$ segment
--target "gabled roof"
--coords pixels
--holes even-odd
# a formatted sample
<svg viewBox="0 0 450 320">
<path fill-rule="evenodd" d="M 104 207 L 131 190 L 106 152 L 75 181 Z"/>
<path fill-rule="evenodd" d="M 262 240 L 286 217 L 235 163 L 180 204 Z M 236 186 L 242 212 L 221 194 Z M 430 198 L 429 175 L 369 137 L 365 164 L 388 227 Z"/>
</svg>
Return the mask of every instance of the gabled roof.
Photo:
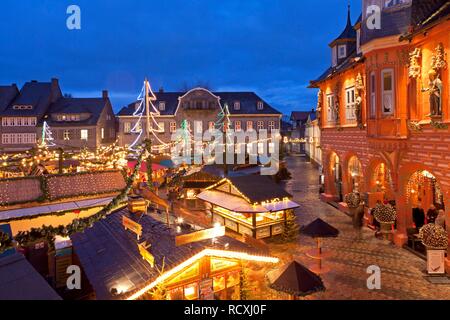
<svg viewBox="0 0 450 320">
<path fill-rule="evenodd" d="M 272 200 L 277 198 L 281 200 L 285 198 L 292 198 L 292 195 L 290 194 L 283 188 L 274 182 L 274 180 L 267 176 L 255 175 L 250 177 L 246 176 L 236 177 L 228 177 L 228 179 L 243 195 L 249 199 L 251 203 L 259 203 Z"/>
<path fill-rule="evenodd" d="M 103 110 L 110 102 L 109 98 L 68 98 L 64 97 L 59 99 L 49 107 L 47 115 L 60 113 L 63 114 L 77 114 L 88 113 L 92 115 L 89 118 L 83 121 L 71 122 L 64 122 L 52 121 L 49 115 L 46 120 L 49 125 L 54 126 L 61 126 L 86 125 L 96 125 Z"/>
<path fill-rule="evenodd" d="M 231 114 L 272 114 L 281 115 L 281 112 L 272 107 L 266 102 L 253 92 L 212 92 L 213 95 L 220 97 L 220 101 L 223 106 L 226 102 L 229 106 L 229 110 Z M 157 109 L 159 108 L 159 102 L 165 102 L 165 110 L 159 111 L 162 116 L 166 116 L 175 115 L 179 102 L 179 98 L 185 95 L 187 92 L 154 92 L 157 100 L 152 102 Z M 116 116 L 131 116 L 135 112 L 137 100 L 127 106 L 122 108 Z M 240 101 L 240 110 L 234 110 L 233 106 L 235 101 Z M 258 101 L 262 101 L 264 104 L 263 110 L 258 110 L 257 105 Z"/>
<path fill-rule="evenodd" d="M 13 84 L 9 86 L 0 86 L 0 111 L 2 111 L 9 106 L 9 105 L 15 97 L 19 94 L 19 89 L 18 91 L 17 85 Z"/>
<path fill-rule="evenodd" d="M 43 116 L 53 99 L 55 99 L 62 95 L 59 86 L 55 86 L 50 82 L 40 82 L 32 81 L 24 84 L 16 98 L 5 109 L 0 112 L 0 115 L 7 116 L 14 116 L 18 115 L 23 116 L 35 116 L 39 117 Z M 32 109 L 14 109 L 14 105 L 31 105 Z"/>
<path fill-rule="evenodd" d="M 294 121 L 299 121 L 306 122 L 310 113 L 312 113 L 309 111 L 293 111 L 291 114 L 291 120 Z"/>
</svg>

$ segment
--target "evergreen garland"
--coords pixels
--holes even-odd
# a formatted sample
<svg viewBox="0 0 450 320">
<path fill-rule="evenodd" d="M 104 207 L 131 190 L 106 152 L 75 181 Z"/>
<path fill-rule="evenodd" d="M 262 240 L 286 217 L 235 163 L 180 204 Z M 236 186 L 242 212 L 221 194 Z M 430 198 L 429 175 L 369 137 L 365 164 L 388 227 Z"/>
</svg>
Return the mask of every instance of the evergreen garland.
<svg viewBox="0 0 450 320">
<path fill-rule="evenodd" d="M 286 221 L 284 229 L 282 235 L 282 242 L 284 243 L 288 243 L 293 242 L 298 239 L 299 235 L 299 230 L 300 228 L 296 221 L 296 218 L 294 213 L 290 212 L 286 212 Z"/>
<path fill-rule="evenodd" d="M 40 240 L 47 240 L 50 250 L 54 249 L 54 240 L 57 235 L 64 237 L 67 237 L 79 232 L 84 232 L 84 230 L 93 226 L 97 222 L 104 219 L 122 203 L 126 200 L 128 194 L 131 190 L 134 181 L 137 177 L 145 154 L 145 149 L 143 149 L 139 156 L 132 175 L 128 179 L 126 186 L 119 195 L 112 199 L 110 203 L 97 213 L 89 217 L 74 220 L 69 224 L 65 226 L 61 225 L 57 227 L 43 225 L 41 228 L 33 228 L 28 231 L 21 231 L 14 237 L 16 242 L 21 246 L 26 246 Z M 8 243 L 12 242 L 11 238 L 2 236 L 0 239 L 0 254 L 9 248 Z"/>
</svg>

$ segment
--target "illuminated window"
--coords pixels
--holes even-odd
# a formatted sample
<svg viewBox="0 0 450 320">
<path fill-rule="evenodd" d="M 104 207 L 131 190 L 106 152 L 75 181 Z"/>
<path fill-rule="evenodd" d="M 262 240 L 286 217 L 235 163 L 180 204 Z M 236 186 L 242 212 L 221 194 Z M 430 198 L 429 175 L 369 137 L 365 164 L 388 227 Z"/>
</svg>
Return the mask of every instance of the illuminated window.
<svg viewBox="0 0 450 320">
<path fill-rule="evenodd" d="M 124 122 L 124 133 L 130 133 L 131 131 L 131 123 L 129 122 Z"/>
<path fill-rule="evenodd" d="M 209 131 L 213 131 L 215 128 L 215 123 L 211 121 L 211 123 L 210 121 L 208 125 Z"/>
<path fill-rule="evenodd" d="M 104 128 L 101 128 L 101 139 L 103 140 L 105 137 L 104 132 Z"/>
<path fill-rule="evenodd" d="M 81 129 L 80 132 L 81 140 L 88 140 L 88 130 L 86 129 Z"/>
<path fill-rule="evenodd" d="M 260 130 L 264 129 L 264 121 L 257 121 L 257 129 Z"/>
<path fill-rule="evenodd" d="M 214 277 L 213 280 L 213 286 L 214 292 L 218 292 L 226 289 L 226 286 L 225 275 L 221 275 L 223 276 Z"/>
<path fill-rule="evenodd" d="M 176 132 L 177 128 L 177 123 L 175 121 L 171 121 L 173 122 L 170 122 L 170 132 L 172 133 Z"/>
<path fill-rule="evenodd" d="M 67 140 L 66 141 L 70 140 L 70 131 L 68 130 L 64 130 L 63 133 L 63 140 Z"/>
<path fill-rule="evenodd" d="M 234 124 L 235 127 L 235 131 L 241 131 L 241 121 L 235 121 Z"/>
<path fill-rule="evenodd" d="M 327 121 L 331 123 L 336 121 L 335 102 L 335 98 L 333 94 L 327 96 Z"/>
<path fill-rule="evenodd" d="M 394 87 L 394 73 L 393 69 L 386 69 L 381 72 L 382 78 L 382 84 L 381 82 L 382 90 L 382 110 L 383 114 L 389 115 L 394 113 L 395 104 Z"/>
<path fill-rule="evenodd" d="M 195 283 L 185 286 L 184 287 L 184 296 L 186 300 L 196 300 L 199 298 L 198 285 L 197 283 Z"/>
<path fill-rule="evenodd" d="M 158 132 L 163 133 L 165 132 L 165 123 L 163 122 L 158 122 L 158 127 L 156 129 Z"/>
<path fill-rule="evenodd" d="M 353 86 L 352 88 L 346 89 L 346 119 L 349 120 L 355 120 L 356 118 L 355 110 L 356 106 L 355 93 L 355 89 Z"/>
<path fill-rule="evenodd" d="M 246 125 L 247 131 L 249 131 L 253 130 L 253 121 L 247 121 Z"/>
</svg>

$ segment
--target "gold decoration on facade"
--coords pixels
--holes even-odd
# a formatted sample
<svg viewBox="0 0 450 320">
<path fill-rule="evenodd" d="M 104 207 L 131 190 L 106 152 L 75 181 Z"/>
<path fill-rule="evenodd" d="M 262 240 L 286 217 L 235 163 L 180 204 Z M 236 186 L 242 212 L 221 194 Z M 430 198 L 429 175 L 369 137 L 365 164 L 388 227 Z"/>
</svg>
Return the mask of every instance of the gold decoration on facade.
<svg viewBox="0 0 450 320">
<path fill-rule="evenodd" d="M 318 95 L 316 111 L 316 116 L 319 127 L 320 129 L 321 127 L 321 116 L 323 104 L 323 94 L 322 90 L 319 90 Z"/>
<path fill-rule="evenodd" d="M 365 89 L 364 81 L 362 76 L 360 72 L 358 74 L 355 81 L 355 87 L 356 91 L 355 92 L 356 100 L 355 113 L 358 126 L 361 130 L 364 127 L 362 119 L 362 111 L 363 93 Z"/>
<path fill-rule="evenodd" d="M 420 61 L 422 53 L 420 48 L 417 48 L 413 50 L 413 51 L 409 53 L 409 65 L 408 74 L 410 78 L 414 78 L 414 79 L 419 77 L 421 73 L 421 65 Z"/>
<path fill-rule="evenodd" d="M 333 114 L 335 117 L 335 122 L 337 127 L 341 126 L 340 125 L 340 95 L 341 87 L 339 83 L 337 83 L 334 90 L 335 101 L 333 107 Z"/>
<path fill-rule="evenodd" d="M 411 131 L 418 132 L 422 132 L 423 129 L 420 123 L 415 121 L 408 121 L 407 125 L 410 130 Z"/>
<path fill-rule="evenodd" d="M 442 118 L 442 96 L 443 84 L 441 78 L 441 71 L 446 68 L 447 64 L 445 58 L 445 54 L 444 49 L 442 43 L 436 47 L 435 51 L 432 56 L 431 61 L 431 67 L 428 73 L 429 83 L 427 88 L 422 88 L 422 92 L 428 92 L 429 96 L 430 106 L 430 112 L 429 116 L 432 118 Z"/>
</svg>

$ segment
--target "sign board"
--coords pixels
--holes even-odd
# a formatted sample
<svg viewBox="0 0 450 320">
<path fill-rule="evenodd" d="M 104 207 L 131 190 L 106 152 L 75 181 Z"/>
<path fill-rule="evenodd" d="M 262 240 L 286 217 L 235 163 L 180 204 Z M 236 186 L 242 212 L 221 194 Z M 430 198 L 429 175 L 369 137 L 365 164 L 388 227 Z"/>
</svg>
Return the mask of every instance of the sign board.
<svg viewBox="0 0 450 320">
<path fill-rule="evenodd" d="M 154 265 L 154 256 L 148 251 L 148 247 L 150 246 L 146 246 L 144 242 L 143 244 L 138 244 L 138 249 L 140 254 L 144 260 L 148 262 L 151 266 L 153 269 Z"/>
<path fill-rule="evenodd" d="M 225 235 L 225 226 L 218 226 L 220 227 L 216 227 L 195 232 L 188 234 L 177 236 L 175 240 L 176 240 L 176 246 L 179 246 L 194 242 L 203 241 L 201 240 L 211 239 L 223 236 Z"/>
<path fill-rule="evenodd" d="M 436 275 L 441 274 L 445 274 L 445 250 L 427 250 L 427 270 L 428 274 L 432 274 Z"/>
<path fill-rule="evenodd" d="M 138 241 L 142 234 L 142 225 L 139 225 L 141 224 L 135 222 L 129 218 L 125 216 L 122 216 L 122 223 L 125 229 L 125 230 L 129 230 L 133 232 L 137 235 Z"/>
<path fill-rule="evenodd" d="M 202 280 L 200 283 L 200 300 L 214 300 L 213 280 L 214 279 L 209 278 Z"/>
</svg>

